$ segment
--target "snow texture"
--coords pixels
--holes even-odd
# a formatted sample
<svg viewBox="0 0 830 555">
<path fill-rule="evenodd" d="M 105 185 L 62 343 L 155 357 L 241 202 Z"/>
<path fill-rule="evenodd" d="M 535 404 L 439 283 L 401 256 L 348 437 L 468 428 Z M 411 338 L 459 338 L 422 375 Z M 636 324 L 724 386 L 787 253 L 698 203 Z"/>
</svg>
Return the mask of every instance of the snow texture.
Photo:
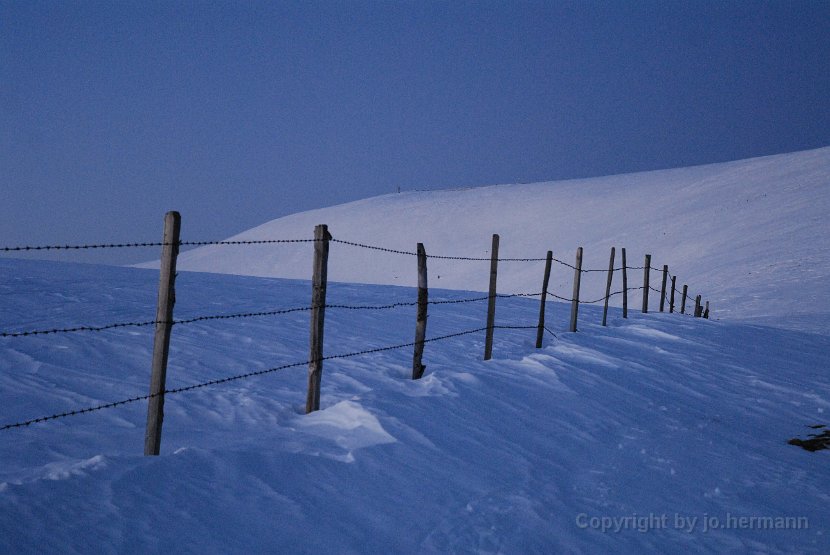
<svg viewBox="0 0 830 555">
<path fill-rule="evenodd" d="M 497 329 L 493 360 L 483 361 L 483 332 L 426 344 L 424 379 L 411 381 L 412 348 L 325 361 L 320 412 L 303 415 L 307 371 L 299 367 L 167 396 L 161 457 L 142 457 L 146 401 L 0 432 L 0 553 L 598 553 L 689 552 L 828 553 L 828 451 L 811 452 L 786 444 L 791 437 L 805 437 L 830 414 L 828 305 L 821 286 L 829 273 L 827 223 L 830 148 L 721 165 L 567 182 L 387 196 L 275 220 L 239 238 L 304 238 L 317 223 L 328 223 L 335 237 L 409 250 L 421 239 L 429 253 L 488 256 L 489 233 L 501 233 L 503 257 L 543 256 L 547 248 L 569 262 L 577 243 L 586 247 L 585 268 L 606 267 L 609 246 L 626 246 L 632 266 L 648 251 L 712 302 L 714 320 L 639 310 L 639 295 L 632 295 L 628 320 L 613 306 L 607 327 L 600 326 L 602 306 L 582 305 L 578 333 L 566 332 L 570 305 L 549 301 L 544 346 L 536 350 L 534 329 Z M 152 327 L 128 327 L 104 331 L 0 338 L 0 425 L 147 394 Z M 151 270 L 4 259 L 0 261 L 0 330 L 5 332 L 152 320 L 159 275 Z M 181 272 L 177 281 L 176 319 L 307 306 L 311 245 L 255 247 L 207 247 L 182 255 L 182 268 L 220 273 Z M 173 329 L 167 387 L 176 388 L 308 359 L 308 312 L 181 325 Z M 332 244 L 330 304 L 379 305 L 414 302 L 415 258 Z M 413 341 L 415 306 L 380 311 L 331 309 L 326 312 L 325 355 L 343 354 Z M 488 263 L 430 260 L 431 300 L 468 299 L 487 287 Z M 427 338 L 483 327 L 487 302 L 430 306 Z M 500 269 L 500 293 L 540 290 L 542 263 L 504 263 Z M 500 298 L 496 318 L 499 325 L 536 325 L 538 299 Z M 584 298 L 602 297 L 605 276 L 599 272 L 583 281 Z M 568 296 L 573 271 L 560 266 L 554 272 L 553 291 Z M 643 273 L 635 272 L 628 286 L 638 286 Z"/>
</svg>

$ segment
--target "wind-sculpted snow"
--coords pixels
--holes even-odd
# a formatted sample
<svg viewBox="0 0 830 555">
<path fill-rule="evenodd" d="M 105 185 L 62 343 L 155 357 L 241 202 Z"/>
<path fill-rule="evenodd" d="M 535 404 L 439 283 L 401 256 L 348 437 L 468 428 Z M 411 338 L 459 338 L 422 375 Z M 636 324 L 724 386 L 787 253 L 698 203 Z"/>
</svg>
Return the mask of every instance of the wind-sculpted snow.
<svg viewBox="0 0 830 555">
<path fill-rule="evenodd" d="M 482 362 L 483 332 L 426 344 L 424 379 L 412 381 L 409 348 L 324 362 L 320 412 L 303 415 L 307 371 L 301 367 L 167 396 L 160 457 L 142 457 L 146 403 L 137 403 L 0 432 L 0 553 L 641 553 L 718 552 L 827 553 L 830 548 L 828 451 L 809 452 L 786 442 L 830 422 L 830 336 L 664 313 L 609 312 L 609 327 L 600 326 L 601 306 L 582 306 L 578 333 L 567 333 L 568 304 L 551 302 L 543 348 L 535 350 L 535 330 L 497 329 L 493 360 Z M 147 394 L 152 328 L 119 328 L 93 332 L 0 338 L 0 421 L 4 423 Z M 144 320 L 154 315 L 158 274 L 152 271 L 2 259 L 0 263 L 0 330 L 18 330 Z M 179 387 L 307 359 L 308 314 L 299 312 L 242 319 L 200 321 L 174 326 L 167 387 Z M 182 272 L 178 278 L 175 317 L 184 320 L 207 314 L 251 313 L 305 305 L 311 299 L 309 282 Z M 380 311 L 329 310 L 326 314 L 325 354 L 345 353 L 413 341 L 415 306 Z M 349 305 L 382 305 L 416 300 L 417 291 L 405 287 L 329 284 L 328 302 Z M 427 338 L 483 326 L 487 302 L 430 306 Z M 538 299 L 499 298 L 496 324 L 535 324 Z M 432 289 L 431 300 L 470 296 L 470 292 Z"/>
</svg>

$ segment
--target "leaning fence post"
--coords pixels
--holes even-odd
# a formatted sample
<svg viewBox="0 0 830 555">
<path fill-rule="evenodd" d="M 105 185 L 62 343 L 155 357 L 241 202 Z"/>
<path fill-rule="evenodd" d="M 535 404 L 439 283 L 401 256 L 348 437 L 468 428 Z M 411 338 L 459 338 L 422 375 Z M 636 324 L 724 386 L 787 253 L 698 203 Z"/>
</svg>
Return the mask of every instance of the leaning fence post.
<svg viewBox="0 0 830 555">
<path fill-rule="evenodd" d="M 676 276 L 672 276 L 671 283 L 671 291 L 669 308 L 669 312 L 672 313 L 674 312 L 675 301 L 676 285 Z"/>
<path fill-rule="evenodd" d="M 627 318 L 628 307 L 627 282 L 626 250 L 625 248 L 621 248 L 622 268 L 622 281 L 623 293 L 622 304 L 623 318 Z"/>
<path fill-rule="evenodd" d="M 549 281 L 552 263 L 552 251 L 547 251 L 545 268 L 543 280 L 543 286 L 541 295 L 539 319 L 537 333 L 536 348 L 541 348 L 543 341 L 543 334 L 545 330 L 545 309 L 546 297 Z"/>
<path fill-rule="evenodd" d="M 602 323 L 603 326 L 606 326 L 607 320 L 607 316 L 610 293 L 614 268 L 615 251 L 615 247 L 612 247 L 610 257 L 605 296 Z"/>
<path fill-rule="evenodd" d="M 495 317 L 496 299 L 497 277 L 498 258 L 499 238 L 499 234 L 493 234 L 492 238 L 491 257 L 489 293 L 485 345 L 484 360 L 490 360 L 492 355 L 494 325 Z"/>
<path fill-rule="evenodd" d="M 572 332 L 577 332 L 577 323 L 579 299 L 581 275 L 582 271 L 581 269 L 582 263 L 583 249 L 582 247 L 578 247 L 576 255 L 573 292 L 569 330 Z"/>
<path fill-rule="evenodd" d="M 664 311 L 666 296 L 667 278 L 668 272 L 668 266 L 664 264 L 662 272 L 662 282 L 661 289 L 660 306 L 659 310 L 662 312 Z"/>
<path fill-rule="evenodd" d="M 687 297 L 688 288 L 687 284 L 683 284 L 682 295 L 681 314 L 685 314 L 685 309 Z"/>
<path fill-rule="evenodd" d="M 163 417 L 164 395 L 166 387 L 166 373 L 169 350 L 169 345 L 173 322 L 173 308 L 175 301 L 175 284 L 177 255 L 179 251 L 181 218 L 179 212 L 172 211 L 165 213 L 162 252 L 160 264 L 160 277 L 156 317 L 151 376 L 144 450 L 144 456 L 154 456 L 159 454 Z"/>
<path fill-rule="evenodd" d="M 314 237 L 314 254 L 312 284 L 312 292 L 310 326 L 310 347 L 308 373 L 308 387 L 306 405 L 306 414 L 319 410 L 320 402 L 321 378 L 323 363 L 323 347 L 327 281 L 327 262 L 329 250 L 329 241 L 332 237 L 329 233 L 326 225 L 315 226 Z"/>
<path fill-rule="evenodd" d="M 644 268 L 644 277 L 643 296 L 642 313 L 648 313 L 649 282 L 650 272 L 651 255 L 646 253 L 645 257 Z"/>
<path fill-rule="evenodd" d="M 697 295 L 695 301 L 694 316 L 696 317 L 700 317 L 702 308 L 701 305 L 701 295 Z"/>
<path fill-rule="evenodd" d="M 428 298 L 427 269 L 427 258 L 423 243 L 417 243 L 418 292 L 418 298 L 415 339 L 413 363 L 412 375 L 412 379 L 416 380 L 421 378 L 425 370 L 425 365 L 422 364 L 422 359 L 424 348 L 425 335 L 427 320 Z"/>
</svg>

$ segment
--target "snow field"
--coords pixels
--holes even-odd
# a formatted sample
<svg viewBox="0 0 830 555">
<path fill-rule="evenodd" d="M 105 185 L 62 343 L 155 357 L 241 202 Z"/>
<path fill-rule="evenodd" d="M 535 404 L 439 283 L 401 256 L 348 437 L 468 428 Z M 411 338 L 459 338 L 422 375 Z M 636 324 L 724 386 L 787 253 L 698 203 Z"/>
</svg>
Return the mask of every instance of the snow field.
<svg viewBox="0 0 830 555">
<path fill-rule="evenodd" d="M 336 551 L 341 552 L 578 552 L 706 551 L 823 552 L 827 550 L 826 493 L 818 486 L 828 477 L 825 457 L 787 445 L 786 440 L 822 422 L 830 408 L 826 367 L 828 336 L 666 314 L 610 313 L 608 328 L 600 327 L 601 307 L 580 307 L 580 333 L 567 333 L 568 304 L 549 303 L 548 320 L 557 337 L 546 336 L 544 348 L 535 350 L 535 330 L 496 330 L 494 360 L 482 362 L 483 333 L 426 344 L 424 379 L 411 381 L 411 349 L 325 362 L 320 412 L 304 416 L 305 369 L 298 368 L 167 397 L 161 457 L 142 457 L 146 404 L 140 403 L 4 432 L 0 493 L 0 551 L 24 553 L 148 552 Z M 4 339 L 1 355 L 3 422 L 146 393 L 152 335 L 149 329 L 121 329 L 102 332 Z M 2 261 L 3 328 L 142 320 L 154 310 L 157 274 L 149 271 L 37 262 Z M 167 387 L 176 387 L 306 359 L 308 326 L 306 313 L 202 323 L 174 327 Z M 181 273 L 177 289 L 176 318 L 306 305 L 309 282 Z M 326 355 L 413 341 L 415 307 L 385 311 L 327 311 Z M 485 303 L 431 306 L 427 337 L 481 327 L 487 310 Z M 329 303 L 379 305 L 416 299 L 412 288 L 331 284 Z M 730 517 L 806 517 L 809 529 L 703 529 L 704 519 Z M 497 324 L 536 323 L 538 299 L 511 298 L 498 300 Z M 615 531 L 597 528 L 603 517 L 633 524 Z M 431 299 L 476 296 L 469 292 L 431 290 Z M 675 525 L 677 519 L 698 517 L 692 530 Z M 654 517 L 646 531 L 632 525 L 644 516 Z"/>
</svg>

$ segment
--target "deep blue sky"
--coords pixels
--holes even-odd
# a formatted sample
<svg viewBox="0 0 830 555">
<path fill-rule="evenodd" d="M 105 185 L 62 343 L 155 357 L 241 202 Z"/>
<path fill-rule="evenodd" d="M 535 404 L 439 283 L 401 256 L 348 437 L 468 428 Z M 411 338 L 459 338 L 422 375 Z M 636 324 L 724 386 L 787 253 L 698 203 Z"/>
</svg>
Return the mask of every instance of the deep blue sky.
<svg viewBox="0 0 830 555">
<path fill-rule="evenodd" d="M 79 242 L 159 240 L 165 210 L 182 211 L 184 240 L 218 239 L 290 213 L 396 191 L 583 177 L 723 161 L 830 145 L 830 2 L 438 2 L 44 2 L 0 0 L 0 245 Z M 144 260 L 158 253 L 145 251 L 103 257 L 111 261 Z M 78 252 L 72 259 L 93 260 Z"/>
</svg>

